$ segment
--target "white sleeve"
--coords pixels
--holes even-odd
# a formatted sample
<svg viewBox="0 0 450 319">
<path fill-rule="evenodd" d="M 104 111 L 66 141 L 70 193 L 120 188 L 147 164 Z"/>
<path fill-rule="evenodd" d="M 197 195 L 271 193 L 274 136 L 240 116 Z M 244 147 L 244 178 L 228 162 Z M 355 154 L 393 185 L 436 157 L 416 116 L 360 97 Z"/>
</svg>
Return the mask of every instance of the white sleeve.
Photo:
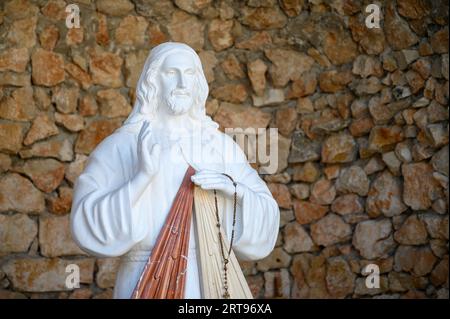
<svg viewBox="0 0 450 319">
<path fill-rule="evenodd" d="M 120 154 L 117 142 L 110 136 L 91 154 L 84 172 L 80 175 L 75 184 L 71 215 L 71 227 L 73 238 L 82 249 L 92 254 L 105 257 L 111 257 L 123 255 L 146 236 L 150 224 L 148 214 L 143 214 L 139 207 L 131 208 L 129 180 L 131 167 L 127 154 Z"/>
<path fill-rule="evenodd" d="M 236 214 L 235 239 L 234 240 L 233 249 L 237 257 L 242 260 L 259 260 L 269 255 L 275 246 L 279 230 L 280 214 L 278 205 L 264 181 L 260 177 L 256 170 L 251 167 L 239 146 L 233 141 L 235 147 L 240 158 L 237 163 L 229 166 L 228 172 L 233 178 L 244 190 L 242 201 L 237 205 Z M 225 201 L 226 220 L 225 227 L 228 238 L 230 241 L 233 217 L 233 206 L 234 202 L 232 198 L 227 198 Z"/>
</svg>

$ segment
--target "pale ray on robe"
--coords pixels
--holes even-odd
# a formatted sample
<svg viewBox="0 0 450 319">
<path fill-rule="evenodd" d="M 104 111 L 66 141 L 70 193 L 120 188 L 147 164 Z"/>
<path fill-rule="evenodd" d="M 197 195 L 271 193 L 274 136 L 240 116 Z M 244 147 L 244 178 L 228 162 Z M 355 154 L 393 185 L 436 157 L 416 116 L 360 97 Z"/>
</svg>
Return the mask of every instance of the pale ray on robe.
<svg viewBox="0 0 450 319">
<path fill-rule="evenodd" d="M 199 241 L 200 267 L 203 291 L 203 298 L 210 299 L 221 299 L 224 291 L 223 282 L 223 260 L 220 249 L 220 243 L 218 238 L 217 225 L 217 221 L 215 216 L 214 195 L 198 187 L 194 188 L 194 212 Z M 253 297 L 237 260 L 232 250 L 229 257 L 228 278 L 228 282 L 230 298 L 237 299 L 252 299 Z M 229 246 L 221 226 L 220 231 L 224 239 L 224 249 L 228 252 Z"/>
</svg>

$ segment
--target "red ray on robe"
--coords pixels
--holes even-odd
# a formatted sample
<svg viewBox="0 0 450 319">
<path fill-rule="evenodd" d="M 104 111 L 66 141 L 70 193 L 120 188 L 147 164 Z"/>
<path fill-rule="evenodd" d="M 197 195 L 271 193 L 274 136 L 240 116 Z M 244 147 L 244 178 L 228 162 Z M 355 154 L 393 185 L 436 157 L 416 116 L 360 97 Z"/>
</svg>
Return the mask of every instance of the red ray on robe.
<svg viewBox="0 0 450 319">
<path fill-rule="evenodd" d="M 189 165 L 165 222 L 134 291 L 131 298 L 134 299 L 179 299 L 184 298 L 184 294 L 190 233 L 190 228 L 192 216 L 194 193 L 194 185 L 190 178 L 196 171 Z"/>
</svg>

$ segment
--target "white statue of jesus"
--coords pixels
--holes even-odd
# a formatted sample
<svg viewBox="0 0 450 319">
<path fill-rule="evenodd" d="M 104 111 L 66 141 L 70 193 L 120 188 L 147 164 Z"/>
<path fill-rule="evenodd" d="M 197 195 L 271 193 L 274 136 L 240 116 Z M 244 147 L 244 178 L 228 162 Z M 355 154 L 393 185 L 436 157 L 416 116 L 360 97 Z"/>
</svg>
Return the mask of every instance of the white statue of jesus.
<svg viewBox="0 0 450 319">
<path fill-rule="evenodd" d="M 205 104 L 208 94 L 208 87 L 199 58 L 195 51 L 185 44 L 168 42 L 153 48 L 146 61 L 138 83 L 134 108 L 122 127 L 102 141 L 90 155 L 85 169 L 75 184 L 71 216 L 71 227 L 73 236 L 78 245 L 90 254 L 103 257 L 122 256 L 114 292 L 114 298 L 130 298 L 141 276 L 188 167 L 194 168 L 195 172 L 191 179 L 193 183 L 210 194 L 216 189 L 218 209 L 225 237 L 228 243 L 232 236 L 235 192 L 237 200 L 233 249 L 235 256 L 242 260 L 256 260 L 264 258 L 273 250 L 277 237 L 279 225 L 279 208 L 266 185 L 255 170 L 250 166 L 243 152 L 232 138 L 218 130 L 218 125 L 206 115 Z M 184 298 L 204 298 L 198 254 L 199 241 L 197 228 L 193 219 L 191 222 L 184 293 Z"/>
</svg>

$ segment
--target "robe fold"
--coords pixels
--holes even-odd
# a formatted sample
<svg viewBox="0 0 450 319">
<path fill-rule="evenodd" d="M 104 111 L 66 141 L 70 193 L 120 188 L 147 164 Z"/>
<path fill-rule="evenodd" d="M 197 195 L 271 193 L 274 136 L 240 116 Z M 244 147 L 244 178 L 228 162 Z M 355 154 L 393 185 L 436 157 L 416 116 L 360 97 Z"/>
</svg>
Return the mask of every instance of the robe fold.
<svg viewBox="0 0 450 319">
<path fill-rule="evenodd" d="M 131 191 L 130 182 L 137 172 L 138 166 L 137 141 L 140 127 L 129 129 L 122 127 L 102 141 L 90 155 L 84 170 L 75 183 L 71 217 L 71 227 L 73 238 L 82 249 L 93 255 L 103 257 L 122 257 L 114 291 L 114 298 L 130 298 L 165 221 L 189 164 L 197 171 L 207 169 L 230 175 L 243 189 L 243 197 L 237 207 L 236 226 L 233 252 L 239 260 L 257 260 L 266 257 L 274 248 L 278 234 L 279 222 L 279 208 L 266 185 L 255 170 L 250 166 L 242 150 L 230 137 L 215 129 L 204 132 L 198 138 L 201 149 L 191 143 L 193 136 L 170 136 L 162 132 L 155 131 L 151 133 L 153 141 L 159 143 L 162 147 L 159 169 L 138 202 L 133 206 L 130 199 Z M 193 220 L 191 220 L 185 292 L 184 298 L 205 298 L 202 292 L 197 247 L 197 237 Z M 217 192 L 218 206 L 225 235 L 230 242 L 233 217 L 233 198 Z"/>
</svg>

